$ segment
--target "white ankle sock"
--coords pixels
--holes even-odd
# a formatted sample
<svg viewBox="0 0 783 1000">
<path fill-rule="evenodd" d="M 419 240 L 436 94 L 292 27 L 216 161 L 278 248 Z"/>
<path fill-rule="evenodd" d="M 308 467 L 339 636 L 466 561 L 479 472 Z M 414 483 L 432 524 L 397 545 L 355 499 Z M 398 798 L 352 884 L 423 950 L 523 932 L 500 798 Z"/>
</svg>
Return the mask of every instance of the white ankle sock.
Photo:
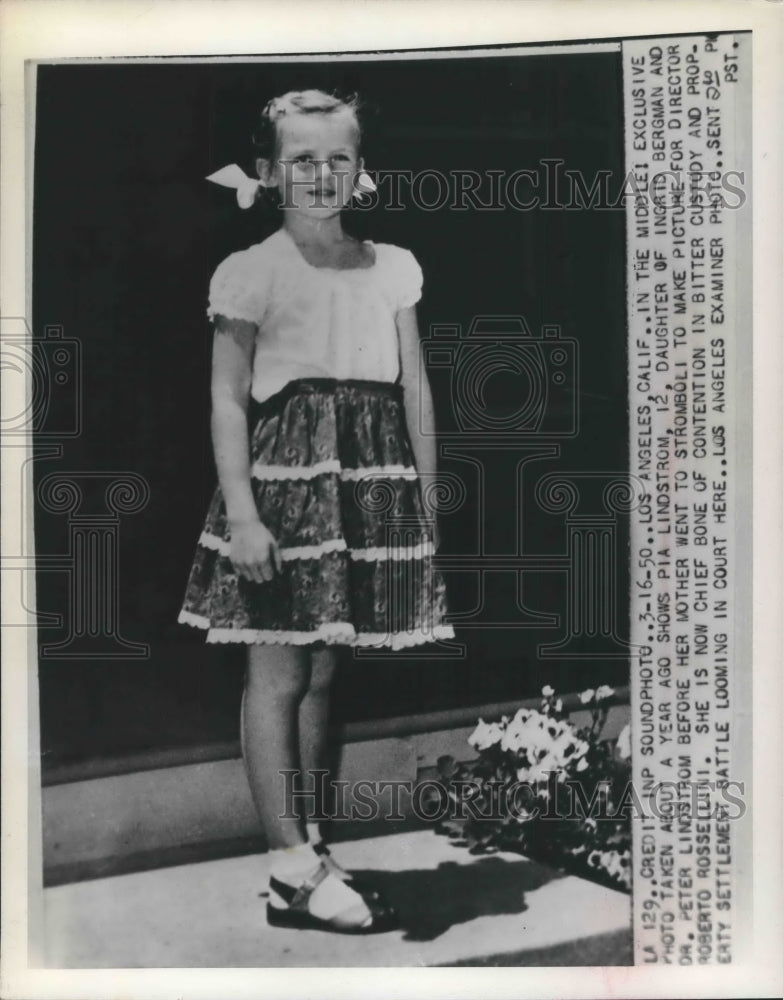
<svg viewBox="0 0 783 1000">
<path fill-rule="evenodd" d="M 346 922 L 354 927 L 370 922 L 371 916 L 361 896 L 339 879 L 331 874 L 316 887 L 309 900 L 308 909 L 312 915 L 328 921 L 340 914 L 344 915 Z M 309 843 L 292 848 L 279 849 L 270 852 L 270 873 L 274 878 L 293 886 L 315 872 L 322 862 Z M 285 907 L 286 902 L 270 889 L 270 900 L 276 907 Z"/>
<path fill-rule="evenodd" d="M 270 852 L 270 874 L 281 881 L 291 883 L 300 881 L 318 867 L 320 860 L 309 843 L 290 848 L 280 848 Z"/>
</svg>

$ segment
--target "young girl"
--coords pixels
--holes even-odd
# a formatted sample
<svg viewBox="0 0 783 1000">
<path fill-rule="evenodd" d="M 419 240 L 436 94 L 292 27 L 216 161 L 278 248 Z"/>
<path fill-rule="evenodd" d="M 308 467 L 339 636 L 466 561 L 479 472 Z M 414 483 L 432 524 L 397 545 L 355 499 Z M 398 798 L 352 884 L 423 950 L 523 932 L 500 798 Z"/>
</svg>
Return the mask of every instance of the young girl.
<svg viewBox="0 0 783 1000">
<path fill-rule="evenodd" d="M 269 923 L 359 933 L 389 928 L 395 916 L 377 895 L 344 872 L 321 842 L 317 823 L 304 822 L 283 800 L 281 772 L 325 770 L 329 690 L 338 646 L 408 646 L 454 636 L 445 618 L 445 584 L 432 562 L 434 547 L 416 471 L 435 473 L 435 441 L 419 432 L 425 421 L 432 426 L 430 390 L 421 365 L 415 305 L 421 294 L 421 270 L 411 253 L 396 246 L 352 239 L 342 228 L 341 212 L 373 186 L 359 155 L 360 132 L 356 104 L 313 90 L 287 93 L 264 108 L 265 145 L 256 165 L 260 181 L 252 181 L 235 165 L 210 178 L 237 188 L 239 205 L 249 207 L 261 186 L 276 194 L 283 226 L 268 239 L 224 259 L 212 277 L 208 313 L 213 322 L 212 433 L 219 481 L 198 544 L 179 621 L 209 630 L 206 641 L 246 643 L 248 662 L 241 723 L 244 759 L 252 792 L 271 849 Z"/>
</svg>

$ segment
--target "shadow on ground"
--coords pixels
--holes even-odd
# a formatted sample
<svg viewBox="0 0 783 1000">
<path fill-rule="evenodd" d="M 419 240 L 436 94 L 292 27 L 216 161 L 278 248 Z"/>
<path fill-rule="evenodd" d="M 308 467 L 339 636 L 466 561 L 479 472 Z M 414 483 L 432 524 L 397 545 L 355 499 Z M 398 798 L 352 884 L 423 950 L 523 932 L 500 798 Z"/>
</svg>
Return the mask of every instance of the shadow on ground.
<svg viewBox="0 0 783 1000">
<path fill-rule="evenodd" d="M 467 865 L 449 861 L 440 863 L 437 868 L 388 871 L 365 869 L 356 872 L 373 885 L 397 909 L 404 933 L 404 941 L 432 941 L 454 925 L 468 922 L 480 917 L 522 913 L 526 910 L 525 893 L 532 891 L 561 876 L 528 860 L 510 861 L 490 856 Z"/>
</svg>

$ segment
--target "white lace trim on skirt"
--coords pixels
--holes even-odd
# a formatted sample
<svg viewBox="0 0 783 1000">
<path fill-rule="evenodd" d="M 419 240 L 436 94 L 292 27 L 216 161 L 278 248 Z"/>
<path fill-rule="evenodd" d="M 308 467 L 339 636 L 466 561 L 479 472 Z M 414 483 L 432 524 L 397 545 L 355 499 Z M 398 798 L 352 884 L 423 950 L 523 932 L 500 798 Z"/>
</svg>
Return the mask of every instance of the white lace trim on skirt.
<svg viewBox="0 0 783 1000">
<path fill-rule="evenodd" d="M 349 643 L 355 646 L 391 646 L 394 650 L 435 641 L 455 638 L 452 625 L 441 624 L 429 629 L 416 629 L 409 632 L 389 633 L 358 633 L 349 622 L 324 623 L 313 631 L 295 631 L 262 629 L 212 628 L 208 619 L 183 610 L 177 619 L 181 623 L 208 630 L 207 642 L 221 644 L 231 643 L 300 645 L 320 641 L 328 643 Z"/>
<path fill-rule="evenodd" d="M 353 481 L 359 480 L 369 477 L 408 478 L 415 479 L 418 474 L 416 468 L 400 465 L 390 465 L 386 466 L 377 466 L 358 468 L 343 468 L 341 471 L 341 479 Z"/>
<path fill-rule="evenodd" d="M 396 561 L 425 558 L 434 554 L 432 541 L 428 540 L 412 546 L 408 545 L 375 547 L 369 547 L 362 549 L 348 549 L 344 538 L 328 539 L 321 544 L 282 548 L 278 550 L 283 561 L 320 558 L 324 554 L 334 551 L 347 551 L 351 558 L 358 561 L 374 561 L 389 560 Z M 231 544 L 220 537 L 204 531 L 199 538 L 199 543 L 204 547 L 218 552 L 225 557 L 230 556 Z"/>
<path fill-rule="evenodd" d="M 370 466 L 362 468 L 342 468 L 338 459 L 330 459 L 307 466 L 294 466 L 272 465 L 256 462 L 251 466 L 251 474 L 254 479 L 263 481 L 286 480 L 305 480 L 327 473 L 337 473 L 342 480 L 353 481 L 376 477 L 401 478 L 417 478 L 416 468 L 397 464 L 385 466 Z"/>
<path fill-rule="evenodd" d="M 280 480 L 309 479 L 325 473 L 339 473 L 341 467 L 338 459 L 330 459 L 307 466 L 295 466 L 269 465 L 259 462 L 253 463 L 251 471 L 252 477 L 258 480 Z"/>
</svg>

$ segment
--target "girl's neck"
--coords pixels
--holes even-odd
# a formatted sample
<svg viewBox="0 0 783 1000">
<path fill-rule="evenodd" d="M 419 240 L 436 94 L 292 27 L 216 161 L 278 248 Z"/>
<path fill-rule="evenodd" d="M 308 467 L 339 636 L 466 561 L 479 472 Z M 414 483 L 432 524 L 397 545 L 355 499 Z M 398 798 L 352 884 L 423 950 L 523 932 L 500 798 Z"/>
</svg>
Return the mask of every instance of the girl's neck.
<svg viewBox="0 0 783 1000">
<path fill-rule="evenodd" d="M 346 238 L 342 226 L 341 219 L 339 214 L 327 219 L 311 219 L 298 213 L 288 212 L 284 214 L 283 227 L 298 245 L 326 248 L 342 242 Z"/>
</svg>

